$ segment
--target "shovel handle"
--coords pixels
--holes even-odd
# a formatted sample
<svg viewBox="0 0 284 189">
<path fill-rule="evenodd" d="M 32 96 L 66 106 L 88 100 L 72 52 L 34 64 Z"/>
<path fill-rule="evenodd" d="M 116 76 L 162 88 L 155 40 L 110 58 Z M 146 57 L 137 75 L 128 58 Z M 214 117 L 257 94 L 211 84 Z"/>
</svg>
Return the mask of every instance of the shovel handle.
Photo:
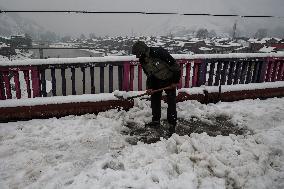
<svg viewBox="0 0 284 189">
<path fill-rule="evenodd" d="M 165 90 L 171 89 L 174 87 L 170 86 L 168 86 L 163 88 L 157 89 L 152 91 L 152 94 L 155 93 Z M 130 99 L 131 99 L 143 96 L 147 95 L 147 92 L 144 93 L 139 95 L 128 97 L 127 100 Z"/>
<path fill-rule="evenodd" d="M 172 89 L 174 88 L 172 86 L 168 86 L 163 88 L 157 89 L 152 91 L 152 94 L 158 92 L 165 90 Z"/>
</svg>

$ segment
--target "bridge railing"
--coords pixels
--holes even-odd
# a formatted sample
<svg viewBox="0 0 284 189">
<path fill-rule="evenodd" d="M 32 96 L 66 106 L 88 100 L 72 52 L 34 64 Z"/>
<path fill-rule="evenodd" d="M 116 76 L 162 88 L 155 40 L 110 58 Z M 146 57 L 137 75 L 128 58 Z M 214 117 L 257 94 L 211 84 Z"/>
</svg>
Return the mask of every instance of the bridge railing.
<svg viewBox="0 0 284 189">
<path fill-rule="evenodd" d="M 73 95 L 103 93 L 110 93 L 116 90 L 130 91 L 135 90 L 145 90 L 145 76 L 142 71 L 142 67 L 134 56 L 115 56 L 111 57 L 66 58 L 39 59 L 10 61 L 4 61 L 0 62 L 0 100 L 16 98 L 24 98 Z M 178 88 L 182 88 L 197 87 L 203 85 L 212 86 L 267 82 L 280 81 L 284 81 L 284 53 L 256 53 L 252 54 L 241 54 L 179 55 L 172 55 L 176 60 L 180 64 L 182 75 Z"/>
</svg>

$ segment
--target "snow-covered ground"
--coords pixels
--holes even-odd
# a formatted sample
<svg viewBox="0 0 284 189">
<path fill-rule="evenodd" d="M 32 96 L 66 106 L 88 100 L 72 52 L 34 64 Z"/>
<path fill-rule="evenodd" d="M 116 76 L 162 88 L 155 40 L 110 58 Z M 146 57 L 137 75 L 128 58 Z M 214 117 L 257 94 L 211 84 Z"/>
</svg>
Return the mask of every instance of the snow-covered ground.
<svg viewBox="0 0 284 189">
<path fill-rule="evenodd" d="M 204 120 L 211 116 L 226 115 L 237 125 L 251 129 L 254 134 L 243 136 L 234 135 L 211 137 L 205 133 L 199 134 L 194 133 L 189 136 L 179 136 L 174 134 L 170 139 L 164 139 L 154 144 L 145 144 L 140 142 L 136 145 L 130 145 L 126 141 L 127 136 L 120 134 L 125 128 L 124 124 L 129 121 L 142 124 L 151 120 L 151 111 L 149 102 L 142 100 L 137 100 L 134 107 L 129 112 L 112 110 L 95 115 L 90 114 L 81 116 L 70 116 L 58 119 L 35 120 L 0 124 L 0 188 L 81 188 L 205 188 L 224 188 L 279 189 L 284 187 L 284 98 L 275 98 L 264 100 L 247 100 L 229 103 L 223 103 L 204 105 L 194 101 L 182 102 L 178 104 L 178 118 L 189 119 L 194 116 Z M 166 117 L 166 104 L 163 104 L 162 118 Z"/>
</svg>

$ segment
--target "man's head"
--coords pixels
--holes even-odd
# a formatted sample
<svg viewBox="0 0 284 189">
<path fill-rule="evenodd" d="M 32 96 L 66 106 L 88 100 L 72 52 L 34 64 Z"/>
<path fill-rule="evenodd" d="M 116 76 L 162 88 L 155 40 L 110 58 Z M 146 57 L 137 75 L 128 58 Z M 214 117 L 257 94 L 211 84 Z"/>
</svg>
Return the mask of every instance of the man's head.
<svg viewBox="0 0 284 189">
<path fill-rule="evenodd" d="M 132 49 L 132 54 L 136 55 L 137 58 L 141 58 L 141 57 L 145 56 L 148 51 L 149 47 L 143 42 L 142 41 L 138 41 L 134 43 Z"/>
</svg>

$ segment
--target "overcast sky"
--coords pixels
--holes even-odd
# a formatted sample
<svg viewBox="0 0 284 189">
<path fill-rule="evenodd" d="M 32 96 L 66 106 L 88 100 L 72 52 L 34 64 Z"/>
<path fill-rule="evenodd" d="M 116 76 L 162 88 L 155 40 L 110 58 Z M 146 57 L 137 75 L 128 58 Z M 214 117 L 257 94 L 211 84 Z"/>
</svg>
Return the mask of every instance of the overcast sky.
<svg viewBox="0 0 284 189">
<path fill-rule="evenodd" d="M 182 28 L 196 29 L 203 27 L 216 30 L 217 32 L 226 30 L 231 27 L 236 20 L 241 30 L 249 30 L 250 28 L 267 27 L 284 27 L 284 19 L 270 18 L 263 19 L 225 18 L 198 16 L 164 15 L 133 15 L 126 14 L 122 15 L 104 14 L 94 14 L 90 15 L 84 14 L 44 13 L 22 13 L 20 15 L 34 20 L 44 27 L 56 32 L 63 34 L 69 34 L 94 33 L 98 35 L 129 35 L 133 34 L 140 35 L 153 35 L 166 34 Z M 0 6 L 8 10 L 78 10 L 101 11 L 133 11 L 164 12 L 193 13 L 232 14 L 247 15 L 271 15 L 284 17 L 284 0 L 191 0 L 0 0 Z"/>
</svg>

